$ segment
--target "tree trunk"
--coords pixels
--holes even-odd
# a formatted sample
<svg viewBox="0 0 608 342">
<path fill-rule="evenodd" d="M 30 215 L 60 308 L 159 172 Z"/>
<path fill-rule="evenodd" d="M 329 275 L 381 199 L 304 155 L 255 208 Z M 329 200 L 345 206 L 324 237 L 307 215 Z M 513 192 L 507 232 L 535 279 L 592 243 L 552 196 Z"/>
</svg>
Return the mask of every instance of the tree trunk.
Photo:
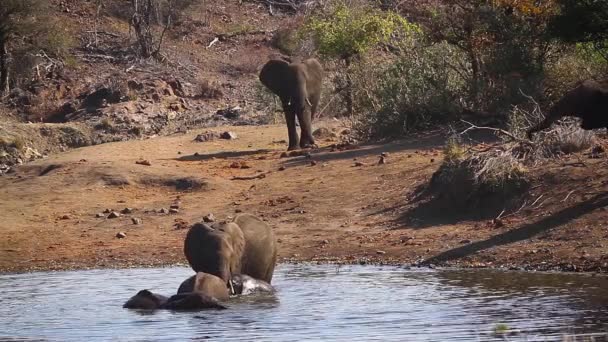
<svg viewBox="0 0 608 342">
<path fill-rule="evenodd" d="M 8 51 L 6 42 L 1 40 L 0 45 L 0 96 L 2 97 L 8 95 L 10 91 L 9 76 L 10 55 Z"/>
<path fill-rule="evenodd" d="M 346 70 L 346 87 L 345 91 L 346 91 L 345 99 L 347 112 L 346 114 L 350 117 L 353 115 L 354 111 L 353 88 L 353 84 L 350 72 L 351 61 L 350 57 L 346 57 L 348 58 L 345 58 Z"/>
</svg>

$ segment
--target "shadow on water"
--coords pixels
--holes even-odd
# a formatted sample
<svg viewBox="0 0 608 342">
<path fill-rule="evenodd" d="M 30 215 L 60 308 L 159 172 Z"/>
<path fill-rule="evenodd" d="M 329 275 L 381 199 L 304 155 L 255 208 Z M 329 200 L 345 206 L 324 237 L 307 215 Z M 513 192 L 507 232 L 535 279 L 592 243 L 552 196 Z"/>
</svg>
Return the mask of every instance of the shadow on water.
<svg viewBox="0 0 608 342">
<path fill-rule="evenodd" d="M 425 260 L 423 263 L 427 264 L 452 260 L 468 256 L 480 251 L 494 247 L 509 244 L 528 239 L 538 234 L 552 230 L 594 210 L 608 206 L 608 193 L 602 193 L 580 203 L 562 210 L 552 215 L 535 222 L 523 225 L 519 228 L 494 236 L 488 239 L 449 250 Z"/>
</svg>

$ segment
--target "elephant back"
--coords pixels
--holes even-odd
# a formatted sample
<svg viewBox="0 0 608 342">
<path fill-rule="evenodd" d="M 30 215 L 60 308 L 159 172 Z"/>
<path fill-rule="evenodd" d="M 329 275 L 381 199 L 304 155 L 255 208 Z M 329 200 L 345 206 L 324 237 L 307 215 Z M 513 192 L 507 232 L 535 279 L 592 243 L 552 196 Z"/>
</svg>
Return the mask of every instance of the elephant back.
<svg viewBox="0 0 608 342">
<path fill-rule="evenodd" d="M 245 248 L 241 262 L 241 272 L 254 278 L 270 283 L 272 279 L 277 256 L 277 245 L 275 235 L 272 229 L 267 223 L 252 215 L 248 214 L 241 214 L 236 217 L 234 221 L 240 228 L 244 235 L 246 241 Z"/>
<path fill-rule="evenodd" d="M 195 275 L 190 277 L 183 282 L 178 289 L 177 294 L 181 293 L 198 292 L 215 298 L 219 300 L 226 300 L 230 297 L 226 283 L 220 278 L 214 275 L 202 272 L 199 272 Z"/>
</svg>

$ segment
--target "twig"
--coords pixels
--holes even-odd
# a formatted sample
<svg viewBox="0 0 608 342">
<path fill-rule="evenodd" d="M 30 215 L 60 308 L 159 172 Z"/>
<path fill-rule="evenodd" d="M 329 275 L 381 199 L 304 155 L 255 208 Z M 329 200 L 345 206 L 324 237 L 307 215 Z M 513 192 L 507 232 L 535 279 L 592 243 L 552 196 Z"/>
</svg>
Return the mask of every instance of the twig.
<svg viewBox="0 0 608 342">
<path fill-rule="evenodd" d="M 84 32 L 87 32 L 85 33 L 101 34 L 106 35 L 112 37 L 119 38 L 120 36 L 120 35 L 105 31 L 99 31 L 89 30 Z"/>
<path fill-rule="evenodd" d="M 469 127 L 460 133 L 459 135 L 463 135 L 469 131 L 472 130 L 487 130 L 502 134 L 510 138 L 514 141 L 531 144 L 529 143 L 532 143 L 530 141 L 518 138 L 512 134 L 502 129 L 498 128 L 482 126 L 478 126 L 465 120 L 461 119 L 460 121 L 470 125 L 470 127 Z"/>
<path fill-rule="evenodd" d="M 575 190 L 573 190 L 569 192 L 566 197 L 562 200 L 560 201 L 563 202 L 567 201 L 571 194 L 575 192 Z"/>
<path fill-rule="evenodd" d="M 211 48 L 213 45 L 219 41 L 219 38 L 217 37 L 215 37 L 209 44 L 206 48 L 207 49 Z"/>
<path fill-rule="evenodd" d="M 504 208 L 501 212 L 495 219 L 496 220 L 500 219 L 505 212 L 505 210 Z"/>
<path fill-rule="evenodd" d="M 529 206 L 533 207 L 544 195 L 542 194 Z"/>
<path fill-rule="evenodd" d="M 266 173 L 260 173 L 260 174 L 249 176 L 235 176 L 231 179 L 234 180 L 247 180 L 262 179 L 266 177 Z"/>
</svg>

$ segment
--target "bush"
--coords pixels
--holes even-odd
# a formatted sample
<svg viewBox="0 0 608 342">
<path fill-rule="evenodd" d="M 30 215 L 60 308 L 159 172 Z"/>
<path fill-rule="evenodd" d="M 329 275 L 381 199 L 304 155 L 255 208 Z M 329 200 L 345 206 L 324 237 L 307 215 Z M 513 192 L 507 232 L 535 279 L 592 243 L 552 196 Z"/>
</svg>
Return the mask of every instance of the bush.
<svg viewBox="0 0 608 342">
<path fill-rule="evenodd" d="M 458 154 L 461 156 L 445 159 L 441 166 L 433 175 L 429 184 L 428 191 L 434 198 L 446 207 L 456 209 L 474 209 L 479 212 L 490 210 L 499 210 L 514 207 L 526 192 L 530 185 L 525 167 L 507 150 L 501 151 L 491 151 L 483 153 L 475 153 Z"/>
<path fill-rule="evenodd" d="M 444 43 L 425 46 L 422 38 L 409 46 L 404 46 L 398 59 L 392 66 L 379 70 L 370 65 L 365 65 L 358 75 L 361 81 L 352 82 L 362 88 L 355 90 L 356 108 L 360 114 L 357 118 L 356 131 L 364 138 L 378 138 L 402 135 L 411 131 L 427 128 L 434 124 L 450 120 L 462 111 L 460 99 L 466 91 L 465 80 L 452 66 L 462 62 L 464 57 L 460 52 L 448 44 Z"/>
</svg>

